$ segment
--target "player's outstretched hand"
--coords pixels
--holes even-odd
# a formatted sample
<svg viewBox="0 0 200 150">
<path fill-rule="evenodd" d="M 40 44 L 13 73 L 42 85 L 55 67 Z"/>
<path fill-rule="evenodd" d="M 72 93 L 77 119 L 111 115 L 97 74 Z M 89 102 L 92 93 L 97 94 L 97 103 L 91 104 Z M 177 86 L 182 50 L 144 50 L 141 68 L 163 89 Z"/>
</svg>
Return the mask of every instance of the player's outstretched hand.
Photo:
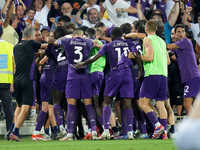
<svg viewBox="0 0 200 150">
<path fill-rule="evenodd" d="M 75 69 L 83 68 L 84 67 L 84 63 L 82 62 L 78 63 L 72 67 L 76 68 Z"/>
</svg>

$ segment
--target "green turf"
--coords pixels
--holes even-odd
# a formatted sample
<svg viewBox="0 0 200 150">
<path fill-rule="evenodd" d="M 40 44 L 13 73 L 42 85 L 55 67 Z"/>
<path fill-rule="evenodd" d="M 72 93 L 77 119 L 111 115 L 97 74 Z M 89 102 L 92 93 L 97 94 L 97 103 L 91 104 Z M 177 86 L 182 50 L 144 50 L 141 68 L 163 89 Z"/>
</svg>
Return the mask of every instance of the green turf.
<svg viewBox="0 0 200 150">
<path fill-rule="evenodd" d="M 2 138 L 4 137 L 0 137 L 0 150 L 65 150 L 109 150 L 159 150 L 176 150 L 176 149 L 173 143 L 173 140 L 169 139 L 170 140 L 150 140 L 152 139 L 144 140 L 131 140 L 133 141 L 127 140 L 116 140 L 96 141 L 91 141 L 89 140 L 85 141 L 81 140 L 75 141 L 31 141 L 31 137 L 29 136 L 25 136 L 27 137 L 22 137 L 23 142 L 7 141 Z"/>
</svg>

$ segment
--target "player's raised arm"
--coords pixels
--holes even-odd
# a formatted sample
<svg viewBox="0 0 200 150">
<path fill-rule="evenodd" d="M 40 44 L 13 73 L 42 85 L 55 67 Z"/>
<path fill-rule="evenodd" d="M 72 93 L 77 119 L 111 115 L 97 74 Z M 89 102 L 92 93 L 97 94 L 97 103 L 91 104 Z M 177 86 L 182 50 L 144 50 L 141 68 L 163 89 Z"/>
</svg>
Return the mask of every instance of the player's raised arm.
<svg viewBox="0 0 200 150">
<path fill-rule="evenodd" d="M 179 49 L 179 46 L 175 44 L 167 44 L 167 49 L 171 50 L 175 49 Z"/>
<path fill-rule="evenodd" d="M 86 60 L 87 61 L 81 62 L 79 63 L 74 66 L 75 69 L 82 68 L 82 67 L 87 65 L 90 64 L 95 61 L 101 57 L 101 54 L 97 53 L 96 55 L 92 56 Z"/>
</svg>

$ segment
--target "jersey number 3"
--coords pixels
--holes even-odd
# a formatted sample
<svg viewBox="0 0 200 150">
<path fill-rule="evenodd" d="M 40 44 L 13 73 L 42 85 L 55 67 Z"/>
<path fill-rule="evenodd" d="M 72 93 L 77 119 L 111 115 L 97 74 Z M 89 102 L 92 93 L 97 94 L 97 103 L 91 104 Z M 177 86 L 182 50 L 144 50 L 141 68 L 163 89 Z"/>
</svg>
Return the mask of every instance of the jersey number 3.
<svg viewBox="0 0 200 150">
<path fill-rule="evenodd" d="M 83 58 L 83 55 L 81 51 L 83 48 L 80 46 L 76 46 L 74 47 L 75 49 L 74 53 L 79 55 L 79 58 L 78 59 L 74 59 L 74 62 L 77 63 L 81 62 Z"/>
</svg>

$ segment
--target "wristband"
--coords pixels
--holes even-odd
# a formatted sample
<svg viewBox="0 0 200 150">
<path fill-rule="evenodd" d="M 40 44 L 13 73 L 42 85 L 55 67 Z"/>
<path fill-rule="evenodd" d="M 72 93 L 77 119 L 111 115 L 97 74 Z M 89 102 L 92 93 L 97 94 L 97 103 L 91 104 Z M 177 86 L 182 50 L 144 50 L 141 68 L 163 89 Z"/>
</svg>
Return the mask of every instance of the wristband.
<svg viewBox="0 0 200 150">
<path fill-rule="evenodd" d="M 180 3 L 180 1 L 175 1 L 175 3 Z"/>
</svg>

